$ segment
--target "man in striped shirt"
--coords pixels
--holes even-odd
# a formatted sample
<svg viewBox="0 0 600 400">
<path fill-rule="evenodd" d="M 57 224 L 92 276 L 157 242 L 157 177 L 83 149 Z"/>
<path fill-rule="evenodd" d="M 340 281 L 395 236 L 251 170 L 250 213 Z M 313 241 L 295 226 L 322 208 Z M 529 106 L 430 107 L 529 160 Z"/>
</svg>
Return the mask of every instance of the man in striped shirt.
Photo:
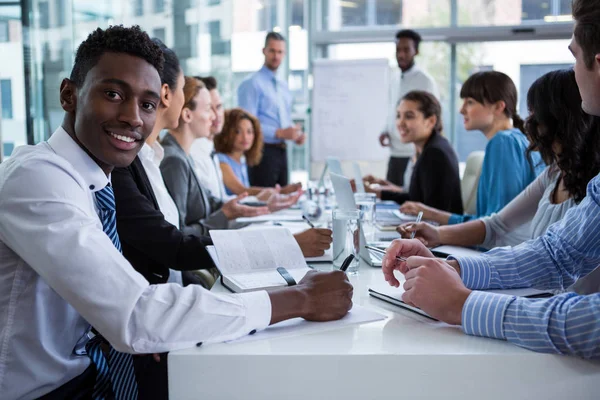
<svg viewBox="0 0 600 400">
<path fill-rule="evenodd" d="M 563 220 L 551 226 L 545 236 L 514 247 L 498 248 L 477 257 L 449 257 L 446 261 L 435 259 L 429 250 L 418 240 L 398 240 L 393 243 L 383 261 L 383 274 L 391 286 L 400 286 L 393 274 L 395 268 L 405 275 L 403 300 L 422 309 L 437 319 L 461 326 L 467 334 L 503 339 L 535 351 L 576 355 L 585 358 L 600 358 L 600 270 L 588 276 L 600 263 L 600 175 L 588 184 L 587 197 L 575 208 L 570 209 Z M 569 47 L 576 60 L 574 70 L 582 98 L 582 108 L 589 114 L 600 116 L 600 0 L 574 0 L 573 5 L 573 16 L 576 23 L 573 38 Z M 593 294 L 566 293 L 546 299 L 531 299 L 476 291 L 482 289 L 530 287 L 553 289 L 563 289 L 585 276 Z M 396 261 L 396 256 L 411 257 L 405 262 Z"/>
</svg>

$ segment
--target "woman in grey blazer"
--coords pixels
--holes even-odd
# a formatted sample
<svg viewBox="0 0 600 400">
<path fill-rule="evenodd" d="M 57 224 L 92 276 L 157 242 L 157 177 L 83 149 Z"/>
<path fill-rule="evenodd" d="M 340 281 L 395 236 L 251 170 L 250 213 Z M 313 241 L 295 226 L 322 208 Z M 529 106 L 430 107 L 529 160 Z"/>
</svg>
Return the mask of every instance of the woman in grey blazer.
<svg viewBox="0 0 600 400">
<path fill-rule="evenodd" d="M 209 229 L 227 229 L 231 227 L 229 223 L 239 217 L 255 216 L 269 213 L 268 207 L 249 207 L 238 203 L 239 197 L 225 203 L 213 196 L 210 192 L 203 188 L 196 176 L 193 161 L 189 155 L 190 149 L 194 140 L 201 137 L 207 137 L 210 133 L 210 127 L 215 117 L 211 107 L 210 94 L 202 82 L 194 78 L 186 77 L 184 89 L 185 102 L 180 117 L 179 126 L 175 129 L 170 130 L 161 142 L 164 148 L 164 158 L 160 166 L 160 170 L 168 190 L 178 208 L 180 219 L 180 228 L 185 234 L 208 235 Z"/>
</svg>

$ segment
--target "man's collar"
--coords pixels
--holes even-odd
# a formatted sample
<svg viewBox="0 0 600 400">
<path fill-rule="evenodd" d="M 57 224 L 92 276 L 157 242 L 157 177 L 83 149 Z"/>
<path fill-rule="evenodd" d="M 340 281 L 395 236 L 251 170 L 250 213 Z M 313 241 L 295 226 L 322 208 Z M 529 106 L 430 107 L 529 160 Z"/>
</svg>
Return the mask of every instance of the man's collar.
<svg viewBox="0 0 600 400">
<path fill-rule="evenodd" d="M 91 191 L 95 192 L 104 188 L 111 181 L 100 167 L 76 141 L 60 126 L 47 141 L 56 154 L 66 159 L 83 178 Z"/>
<path fill-rule="evenodd" d="M 402 71 L 401 69 L 401 75 L 402 77 L 413 74 L 415 72 L 419 70 L 419 69 L 415 63 L 413 63 L 406 71 Z"/>
<path fill-rule="evenodd" d="M 277 78 L 275 72 L 271 70 L 265 65 L 263 65 L 261 69 L 259 71 L 269 77 L 275 79 Z"/>
</svg>

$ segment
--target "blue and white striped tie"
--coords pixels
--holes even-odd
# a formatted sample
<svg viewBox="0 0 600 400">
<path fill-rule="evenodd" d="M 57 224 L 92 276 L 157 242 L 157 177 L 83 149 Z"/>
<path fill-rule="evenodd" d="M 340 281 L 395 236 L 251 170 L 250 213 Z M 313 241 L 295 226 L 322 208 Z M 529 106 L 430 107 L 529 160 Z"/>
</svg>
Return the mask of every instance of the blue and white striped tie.
<svg viewBox="0 0 600 400">
<path fill-rule="evenodd" d="M 101 344 L 107 341 L 97 334 L 86 346 L 87 353 L 96 366 L 97 372 L 96 381 L 93 392 L 93 399 L 105 399 L 114 398 L 118 400 L 137 399 L 138 394 L 132 355 L 118 352 L 111 346 L 107 360 L 101 348 Z M 111 240 L 116 248 L 121 252 L 121 246 L 116 226 L 116 211 L 114 193 L 110 184 L 95 193 L 101 221 L 103 226 L 103 230 Z"/>
</svg>

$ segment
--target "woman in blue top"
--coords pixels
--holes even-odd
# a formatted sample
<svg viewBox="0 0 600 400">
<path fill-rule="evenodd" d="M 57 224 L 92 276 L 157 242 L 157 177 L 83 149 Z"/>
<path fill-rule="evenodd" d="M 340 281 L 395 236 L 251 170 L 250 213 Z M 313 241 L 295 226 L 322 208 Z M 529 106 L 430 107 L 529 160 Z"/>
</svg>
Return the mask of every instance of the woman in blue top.
<svg viewBox="0 0 600 400">
<path fill-rule="evenodd" d="M 239 108 L 234 108 L 225 112 L 223 129 L 221 133 L 214 138 L 214 144 L 223 174 L 223 180 L 227 195 L 238 195 L 245 193 L 256 196 L 260 199 L 268 199 L 273 193 L 278 192 L 285 194 L 293 193 L 302 187 L 298 184 L 292 184 L 280 189 L 276 188 L 250 187 L 248 175 L 248 168 L 259 164 L 263 154 L 263 137 L 259 121 L 251 114 Z"/>
<path fill-rule="evenodd" d="M 521 192 L 544 170 L 545 166 L 538 152 L 533 152 L 529 157 L 526 152 L 530 142 L 523 133 L 523 120 L 517 115 L 517 91 L 512 79 L 503 73 L 495 71 L 484 71 L 472 75 L 462 86 L 460 95 L 463 100 L 463 105 L 460 111 L 464 118 L 464 125 L 467 130 L 481 130 L 488 140 L 478 186 L 476 215 L 467 215 L 453 214 L 430 207 L 420 203 L 407 202 L 400 208 L 403 213 L 416 215 L 419 211 L 423 211 L 423 219 L 434 221 L 442 225 L 460 223 L 490 215 L 500 210 Z"/>
</svg>

